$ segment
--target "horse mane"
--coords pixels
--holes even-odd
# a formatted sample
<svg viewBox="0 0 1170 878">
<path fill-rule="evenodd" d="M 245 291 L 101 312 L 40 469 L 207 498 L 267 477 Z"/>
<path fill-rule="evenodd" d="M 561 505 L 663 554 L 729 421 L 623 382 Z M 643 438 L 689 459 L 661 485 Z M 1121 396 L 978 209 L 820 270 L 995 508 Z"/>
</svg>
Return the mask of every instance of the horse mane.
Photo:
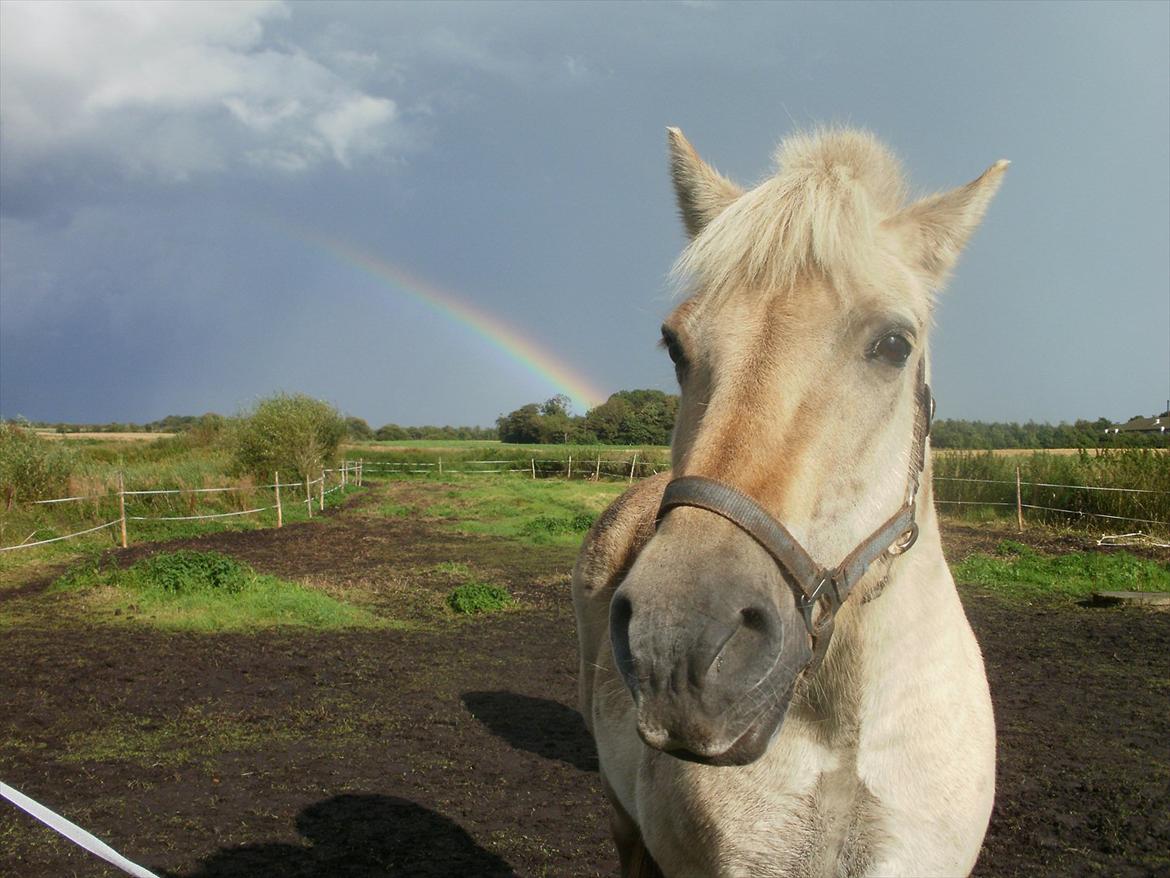
<svg viewBox="0 0 1170 878">
<path fill-rule="evenodd" d="M 817 272 L 836 282 L 864 276 L 880 252 L 876 240 L 878 224 L 902 207 L 906 191 L 902 169 L 896 157 L 868 131 L 834 128 L 794 134 L 781 141 L 775 152 L 776 173 L 732 202 L 691 241 L 674 265 L 673 276 L 685 286 L 702 288 L 714 294 L 736 288 L 782 290 L 791 288 L 801 275 Z"/>
</svg>

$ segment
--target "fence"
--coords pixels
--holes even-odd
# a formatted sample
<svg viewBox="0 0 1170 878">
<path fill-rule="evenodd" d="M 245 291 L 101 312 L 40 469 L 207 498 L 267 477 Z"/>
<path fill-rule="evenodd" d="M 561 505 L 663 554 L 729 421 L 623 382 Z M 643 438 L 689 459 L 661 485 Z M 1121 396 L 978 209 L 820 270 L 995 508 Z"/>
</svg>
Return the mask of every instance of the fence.
<svg viewBox="0 0 1170 878">
<path fill-rule="evenodd" d="M 629 482 L 656 474 L 669 468 L 669 464 L 656 460 L 642 458 L 642 451 L 632 451 L 626 459 L 608 459 L 601 456 L 590 457 L 546 458 L 537 457 L 491 460 L 471 460 L 445 461 L 441 457 L 434 461 L 367 461 L 364 466 L 372 474 L 493 474 L 524 473 L 533 479 L 564 477 L 568 479 L 599 481 L 603 479 L 618 480 Z"/>
<path fill-rule="evenodd" d="M 119 528 L 119 542 L 122 548 L 128 548 L 128 522 L 173 522 L 221 519 L 276 511 L 276 527 L 283 527 L 284 510 L 288 505 L 305 506 L 308 517 L 312 518 L 313 504 L 317 504 L 319 513 L 325 507 L 325 497 L 352 484 L 362 486 L 364 476 L 363 461 L 345 460 L 337 468 L 323 468 L 317 478 L 306 481 L 281 482 L 277 471 L 271 484 L 242 487 L 236 486 L 127 490 L 120 473 L 117 491 L 92 495 L 76 496 L 30 501 L 29 506 L 41 506 L 90 501 L 117 500 L 118 517 L 100 524 L 68 534 L 32 541 L 36 531 L 19 544 L 0 547 L 0 552 L 16 551 L 68 540 L 115 527 Z M 273 504 L 233 511 L 187 515 L 141 515 L 127 514 L 127 499 L 167 496 L 257 492 L 273 491 Z M 282 495 L 282 489 L 304 488 L 304 499 L 286 500 Z M 335 475 L 335 485 L 326 487 L 330 474 Z"/>
<path fill-rule="evenodd" d="M 960 510 L 976 508 L 995 509 L 1010 516 L 1014 511 L 1017 527 L 1022 531 L 1032 522 L 1094 522 L 1128 524 L 1170 532 L 1170 521 L 1156 515 L 1142 515 L 1143 504 L 1133 502 L 1133 497 L 1152 497 L 1160 500 L 1156 508 L 1163 509 L 1170 491 L 1110 486 L 1069 484 L 1024 480 L 1017 465 L 1014 480 L 934 476 L 935 504 Z M 532 478 L 560 478 L 598 481 L 605 479 L 631 482 L 661 472 L 669 466 L 656 461 L 639 460 L 639 452 L 633 452 L 628 460 L 616 460 L 599 457 L 538 458 L 447 462 L 440 458 L 436 461 L 367 462 L 365 466 L 373 474 L 493 474 L 522 473 Z M 1110 512 L 1069 498 L 1095 492 L 1130 498 L 1124 505 L 1119 501 Z M 1137 509 L 1136 514 L 1118 514 L 1127 509 Z"/>
</svg>

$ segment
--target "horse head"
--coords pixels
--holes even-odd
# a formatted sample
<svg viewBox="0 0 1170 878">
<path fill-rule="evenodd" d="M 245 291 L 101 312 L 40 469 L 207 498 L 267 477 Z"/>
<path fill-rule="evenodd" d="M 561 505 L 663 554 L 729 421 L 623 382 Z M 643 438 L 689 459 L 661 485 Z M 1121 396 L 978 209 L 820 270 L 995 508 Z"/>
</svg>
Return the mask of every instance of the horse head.
<svg viewBox="0 0 1170 878">
<path fill-rule="evenodd" d="M 999 162 L 973 182 L 955 190 L 908 203 L 897 160 L 870 135 L 853 131 L 828 131 L 789 138 L 777 150 L 775 175 L 745 191 L 704 162 L 677 129 L 669 130 L 672 178 L 689 242 L 675 269 L 688 294 L 662 326 L 663 343 L 676 368 L 682 397 L 672 447 L 673 471 L 680 493 L 660 511 L 657 529 L 615 593 L 610 608 L 610 637 L 616 663 L 636 702 L 638 733 L 648 746 L 685 758 L 718 765 L 750 763 L 761 756 L 783 721 L 794 692 L 813 672 L 828 642 L 833 615 L 851 590 L 873 593 L 911 536 L 915 510 L 930 502 L 926 441 L 930 412 L 927 349 L 933 299 L 997 190 L 1007 163 Z"/>
</svg>

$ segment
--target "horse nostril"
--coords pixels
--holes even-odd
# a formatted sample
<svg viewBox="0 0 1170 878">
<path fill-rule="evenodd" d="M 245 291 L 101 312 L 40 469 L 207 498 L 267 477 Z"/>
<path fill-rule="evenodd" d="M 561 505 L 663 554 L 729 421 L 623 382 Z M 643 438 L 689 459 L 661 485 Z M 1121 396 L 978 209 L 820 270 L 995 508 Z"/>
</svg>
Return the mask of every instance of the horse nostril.
<svg viewBox="0 0 1170 878">
<path fill-rule="evenodd" d="M 637 693 L 637 678 L 634 660 L 631 653 L 629 642 L 629 627 L 633 609 L 630 599 L 619 592 L 611 601 L 610 612 L 610 635 L 612 648 L 617 668 L 632 692 Z"/>
<path fill-rule="evenodd" d="M 745 607 L 740 612 L 743 626 L 752 631 L 762 634 L 769 634 L 771 629 L 769 614 L 764 610 L 758 607 Z"/>
</svg>

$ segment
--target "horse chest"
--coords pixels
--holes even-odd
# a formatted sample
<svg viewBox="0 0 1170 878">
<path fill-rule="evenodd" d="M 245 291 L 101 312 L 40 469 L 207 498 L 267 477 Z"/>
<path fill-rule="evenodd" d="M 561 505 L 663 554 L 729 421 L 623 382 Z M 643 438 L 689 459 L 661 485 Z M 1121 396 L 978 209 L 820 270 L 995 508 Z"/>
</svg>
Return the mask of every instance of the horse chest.
<svg viewBox="0 0 1170 878">
<path fill-rule="evenodd" d="M 831 878 L 865 875 L 875 858 L 879 838 L 879 805 L 857 776 L 855 761 L 846 755 L 815 766 L 805 763 L 801 768 L 782 774 L 772 771 L 765 784 L 746 771 L 741 783 L 729 783 L 723 777 L 716 788 L 706 781 L 711 776 L 698 773 L 686 780 L 689 769 L 663 764 L 658 771 L 645 772 L 639 798 L 654 797 L 658 819 L 648 821 L 641 827 L 666 876 L 758 876 L 762 878 Z M 654 777 L 679 772 L 673 777 Z"/>
</svg>

